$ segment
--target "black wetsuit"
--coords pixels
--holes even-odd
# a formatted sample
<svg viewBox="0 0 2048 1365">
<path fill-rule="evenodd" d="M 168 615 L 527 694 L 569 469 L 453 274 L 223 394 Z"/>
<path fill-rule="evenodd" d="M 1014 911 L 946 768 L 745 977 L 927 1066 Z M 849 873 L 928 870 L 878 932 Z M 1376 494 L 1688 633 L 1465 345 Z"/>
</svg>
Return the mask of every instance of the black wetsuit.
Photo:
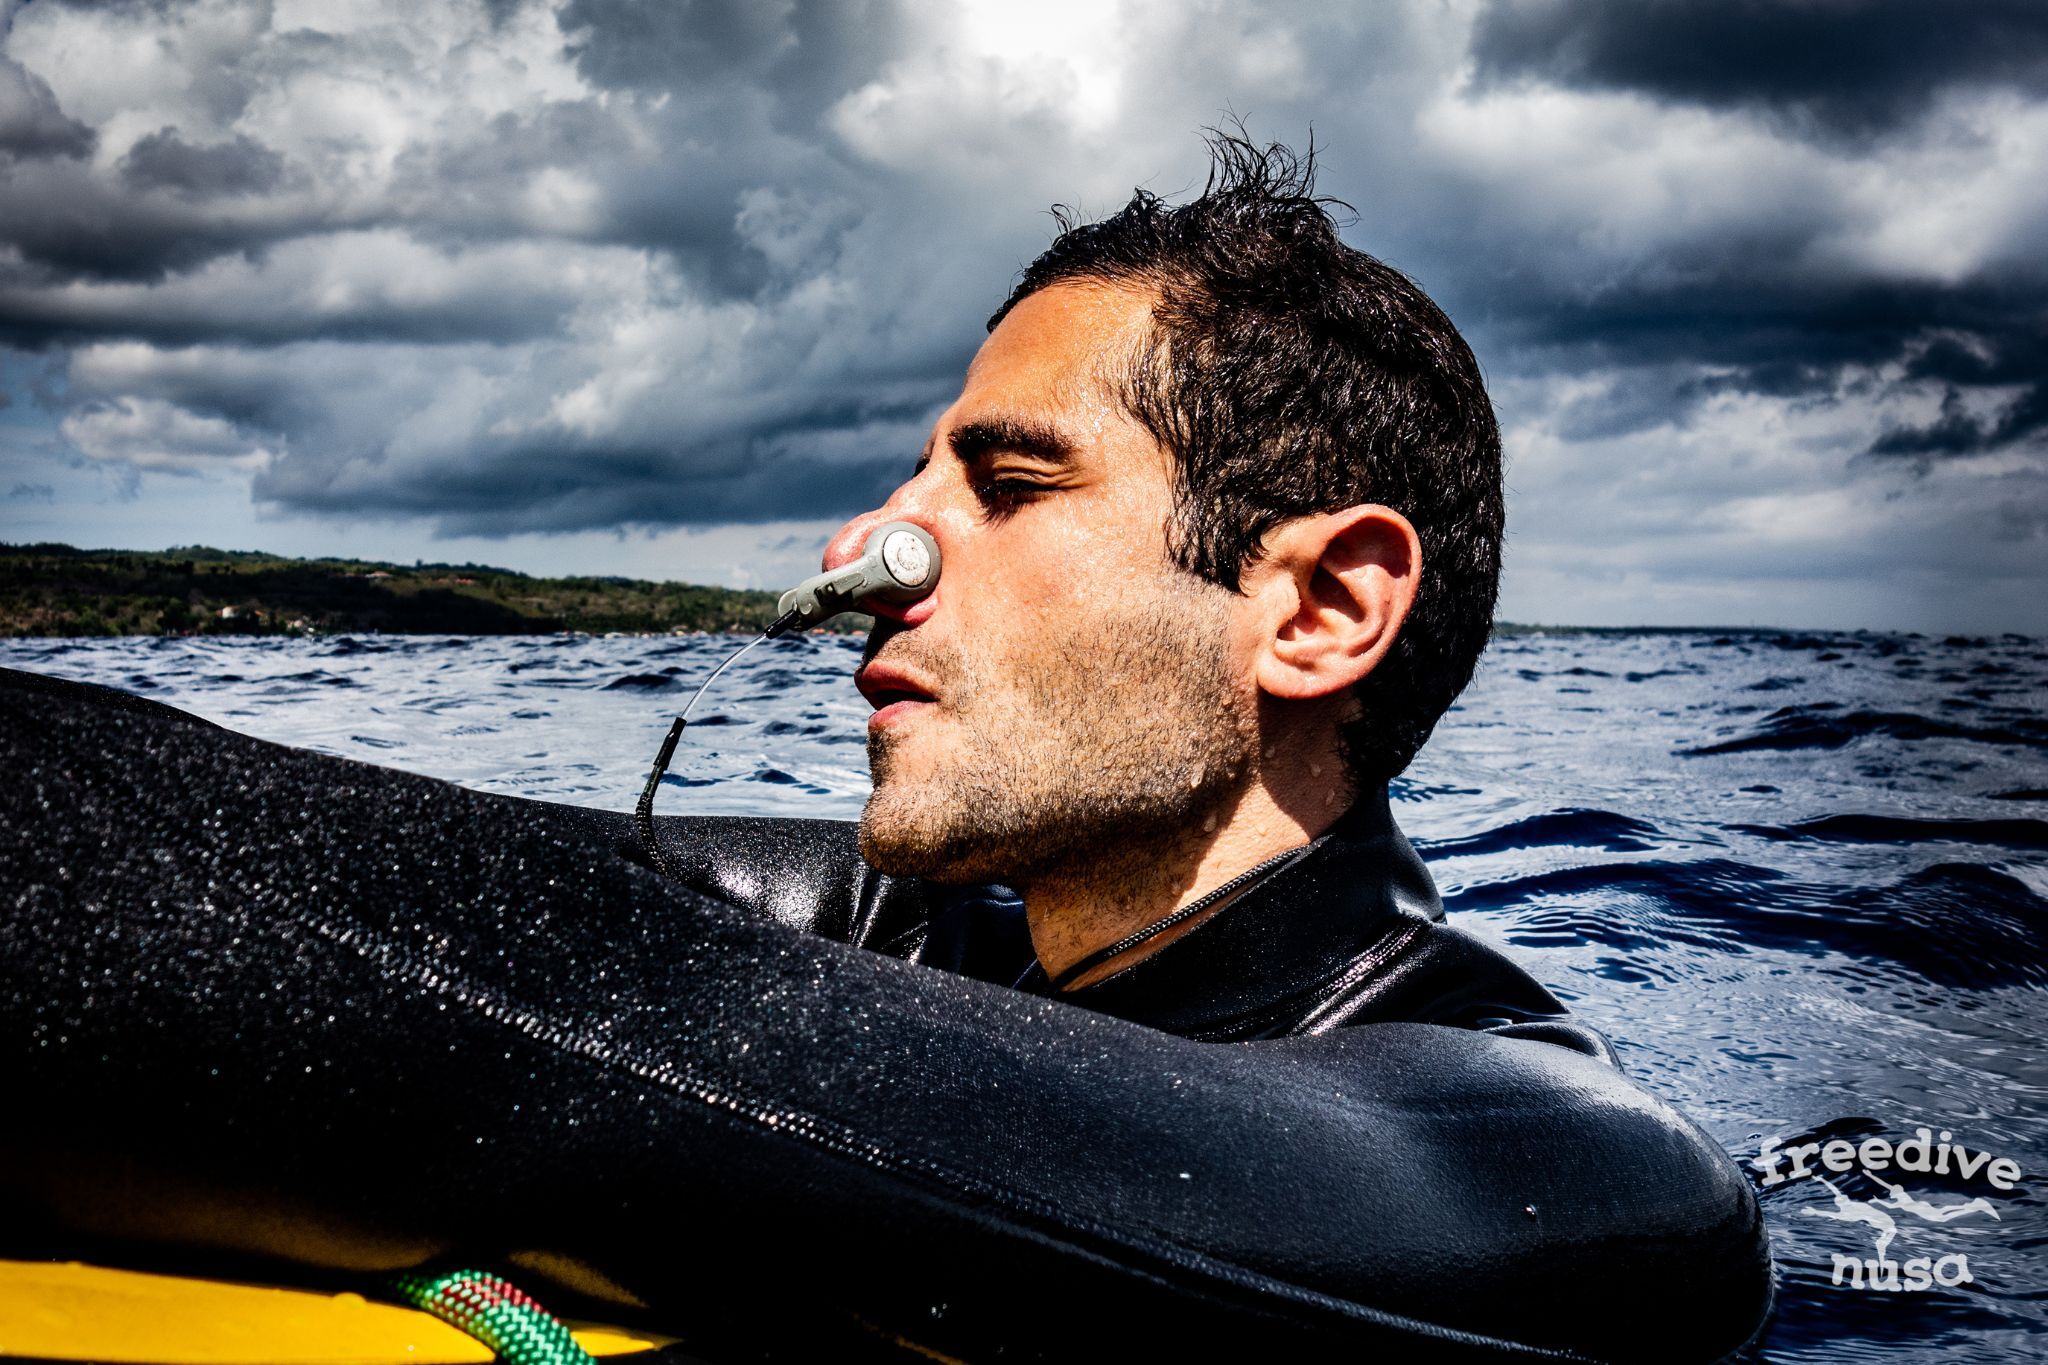
<svg viewBox="0 0 2048 1365">
<path fill-rule="evenodd" d="M 1272 865 L 1214 914 L 1148 957 L 1087 987 L 1059 992 L 1061 1001 L 1197 1040 L 1230 1041 L 1319 1034 L 1350 1025 L 1397 1021 L 1440 1024 L 1553 1042 L 1611 1062 L 1613 1053 L 1599 1033 L 1570 1019 L 1557 999 L 1497 952 L 1447 924 L 1427 869 L 1392 820 L 1384 788 L 1359 800 L 1330 833 Z M 1034 960 L 1020 905 L 992 897 L 878 874 L 859 858 L 853 826 L 847 822 L 727 817 L 662 821 L 664 848 L 692 888 L 814 934 L 986 981 L 1046 994 L 1051 987 Z M 626 819 L 608 813 L 578 811 L 596 836 L 611 840 L 622 856 L 641 858 Z"/>
<path fill-rule="evenodd" d="M 1771 1274 L 1759 1213 L 1746 1181 L 1710 1139 L 1620 1078 L 1597 1037 L 1491 949 L 1444 926 L 1426 875 L 1376 798 L 1179 941 L 1096 985 L 1048 999 L 1011 907 L 871 873 L 844 825 L 806 821 L 668 820 L 661 834 L 709 896 L 676 887 L 639 863 L 626 817 L 508 798 L 255 741 L 118 693 L 1 672 L 0 1086 L 15 1116 L 0 1128 L 0 1224 L 66 1249 L 169 1243 L 373 1271 L 454 1255 L 533 1268 L 605 1298 L 635 1297 L 709 1353 L 792 1357 L 905 1341 L 967 1359 L 1295 1356 L 1379 1351 L 1379 1358 L 1709 1360 L 1743 1345 L 1766 1315 Z"/>
</svg>

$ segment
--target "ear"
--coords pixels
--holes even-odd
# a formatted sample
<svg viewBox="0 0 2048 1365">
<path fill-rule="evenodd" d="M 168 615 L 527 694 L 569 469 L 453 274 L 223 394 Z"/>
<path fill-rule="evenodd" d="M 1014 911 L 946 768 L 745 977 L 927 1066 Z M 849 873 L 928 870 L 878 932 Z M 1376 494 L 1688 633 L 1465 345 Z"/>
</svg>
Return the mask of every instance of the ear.
<svg viewBox="0 0 2048 1365">
<path fill-rule="evenodd" d="M 1298 518 L 1277 528 L 1265 538 L 1262 557 L 1246 576 L 1246 594 L 1261 606 L 1255 679 L 1262 692 L 1280 699 L 1302 700 L 1341 694 L 1371 672 L 1387 654 L 1413 605 L 1423 558 L 1418 535 L 1406 517 L 1385 506 L 1370 504 Z"/>
</svg>

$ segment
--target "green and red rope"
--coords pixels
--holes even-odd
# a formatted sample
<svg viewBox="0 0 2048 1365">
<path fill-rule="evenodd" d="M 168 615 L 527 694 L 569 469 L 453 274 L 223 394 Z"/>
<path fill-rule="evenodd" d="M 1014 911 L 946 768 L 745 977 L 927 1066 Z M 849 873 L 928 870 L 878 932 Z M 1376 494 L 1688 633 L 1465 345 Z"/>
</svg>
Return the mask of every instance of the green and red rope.
<svg viewBox="0 0 2048 1365">
<path fill-rule="evenodd" d="M 475 1269 L 459 1269 L 435 1275 L 400 1274 L 389 1281 L 399 1298 L 471 1335 L 495 1352 L 503 1365 L 594 1365 L 594 1359 L 575 1339 L 567 1327 L 521 1290 L 500 1277 Z"/>
</svg>

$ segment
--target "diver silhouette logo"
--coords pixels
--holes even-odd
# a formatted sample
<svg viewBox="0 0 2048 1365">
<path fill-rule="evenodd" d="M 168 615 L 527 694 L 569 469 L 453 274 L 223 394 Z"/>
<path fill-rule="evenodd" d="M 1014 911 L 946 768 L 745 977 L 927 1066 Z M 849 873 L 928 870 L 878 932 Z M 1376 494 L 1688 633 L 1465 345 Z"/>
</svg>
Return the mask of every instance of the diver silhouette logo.
<svg viewBox="0 0 2048 1365">
<path fill-rule="evenodd" d="M 1890 1169 L 1948 1175 L 1952 1171 L 1967 1180 L 1982 1173 L 1995 1190 L 2010 1191 L 2022 1176 L 2016 1161 L 1969 1150 L 1944 1129 L 1938 1139 L 1924 1126 L 1898 1145 L 1877 1137 L 1858 1144 L 1839 1139 L 1781 1148 L 1778 1138 L 1766 1140 L 1752 1166 L 1766 1173 L 1760 1183 L 1767 1187 L 1811 1176 L 1831 1192 L 1833 1208 L 1804 1208 L 1803 1215 L 1866 1225 L 1875 1231 L 1875 1256 L 1868 1260 L 1834 1253 L 1832 1284 L 1894 1292 L 1911 1292 L 1972 1282 L 1974 1278 L 1964 1253 L 1893 1261 L 1888 1254 L 1901 1229 L 1894 1213 L 1908 1213 L 1928 1224 L 1946 1224 L 1978 1212 L 2002 1222 L 1996 1206 L 1982 1194 L 1957 1203 L 1937 1204 L 1922 1199 L 1877 1172 Z M 1807 1158 L 1818 1157 L 1820 1165 L 1838 1174 L 1857 1169 L 1887 1192 L 1876 1200 L 1855 1200 L 1819 1171 L 1807 1169 Z M 1778 1169 L 1787 1158 L 1791 1163 L 1789 1174 Z"/>
<path fill-rule="evenodd" d="M 1817 1177 L 1833 1193 L 1834 1209 L 1809 1208 L 1802 1211 L 1805 1215 L 1866 1224 L 1877 1229 L 1875 1258 L 1860 1263 L 1856 1257 L 1834 1254 L 1832 1284 L 1866 1287 L 1881 1290 L 1919 1291 L 1938 1284 L 1949 1288 L 1974 1280 L 1965 1253 L 1951 1253 L 1936 1259 L 1918 1256 L 1901 1263 L 1890 1261 L 1886 1253 L 1899 1228 L 1888 1207 L 1910 1212 L 1931 1223 L 1945 1223 L 1979 1210 L 1998 1220 L 1999 1214 L 1982 1195 L 1960 1204 L 1937 1206 L 1915 1198 L 1899 1186 L 1874 1175 L 1870 1176 L 1890 1192 L 1883 1200 L 1857 1201 L 1847 1196 L 1831 1181 Z"/>
<path fill-rule="evenodd" d="M 1872 1173 L 1869 1177 L 1890 1191 L 1887 1198 L 1879 1202 L 1908 1211 L 1929 1222 L 1945 1223 L 1970 1213 L 1980 1211 L 1988 1214 L 1995 1220 L 2002 1221 L 1996 1209 L 1985 1196 L 1978 1196 L 1962 1204 L 1936 1206 L 1917 1199 L 1900 1187 Z"/>
<path fill-rule="evenodd" d="M 1889 1245 L 1897 1233 L 1897 1222 L 1875 1202 L 1859 1202 L 1848 1197 L 1831 1181 L 1819 1176 L 1820 1181 L 1832 1192 L 1836 1207 L 1832 1209 L 1807 1209 L 1801 1211 L 1810 1216 L 1866 1223 L 1878 1229 L 1876 1244 L 1877 1261 L 1884 1262 Z"/>
</svg>

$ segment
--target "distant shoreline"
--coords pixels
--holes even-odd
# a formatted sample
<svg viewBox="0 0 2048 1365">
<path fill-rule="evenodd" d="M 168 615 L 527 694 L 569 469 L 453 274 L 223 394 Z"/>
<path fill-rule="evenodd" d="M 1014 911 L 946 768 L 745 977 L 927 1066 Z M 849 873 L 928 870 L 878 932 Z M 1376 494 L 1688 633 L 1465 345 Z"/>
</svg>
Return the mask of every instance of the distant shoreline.
<svg viewBox="0 0 2048 1365">
<path fill-rule="evenodd" d="M 539 578 L 493 566 L 418 562 L 412 565 L 336 558 L 307 559 L 194 545 L 159 551 L 93 550 L 52 543 L 0 545 L 0 638 L 61 638 L 124 636 L 291 636 L 372 633 L 407 634 L 528 635 L 577 632 L 597 635 L 759 631 L 775 619 L 777 593 L 612 577 Z M 836 629 L 867 629 L 868 617 L 846 616 L 830 624 Z"/>
</svg>

